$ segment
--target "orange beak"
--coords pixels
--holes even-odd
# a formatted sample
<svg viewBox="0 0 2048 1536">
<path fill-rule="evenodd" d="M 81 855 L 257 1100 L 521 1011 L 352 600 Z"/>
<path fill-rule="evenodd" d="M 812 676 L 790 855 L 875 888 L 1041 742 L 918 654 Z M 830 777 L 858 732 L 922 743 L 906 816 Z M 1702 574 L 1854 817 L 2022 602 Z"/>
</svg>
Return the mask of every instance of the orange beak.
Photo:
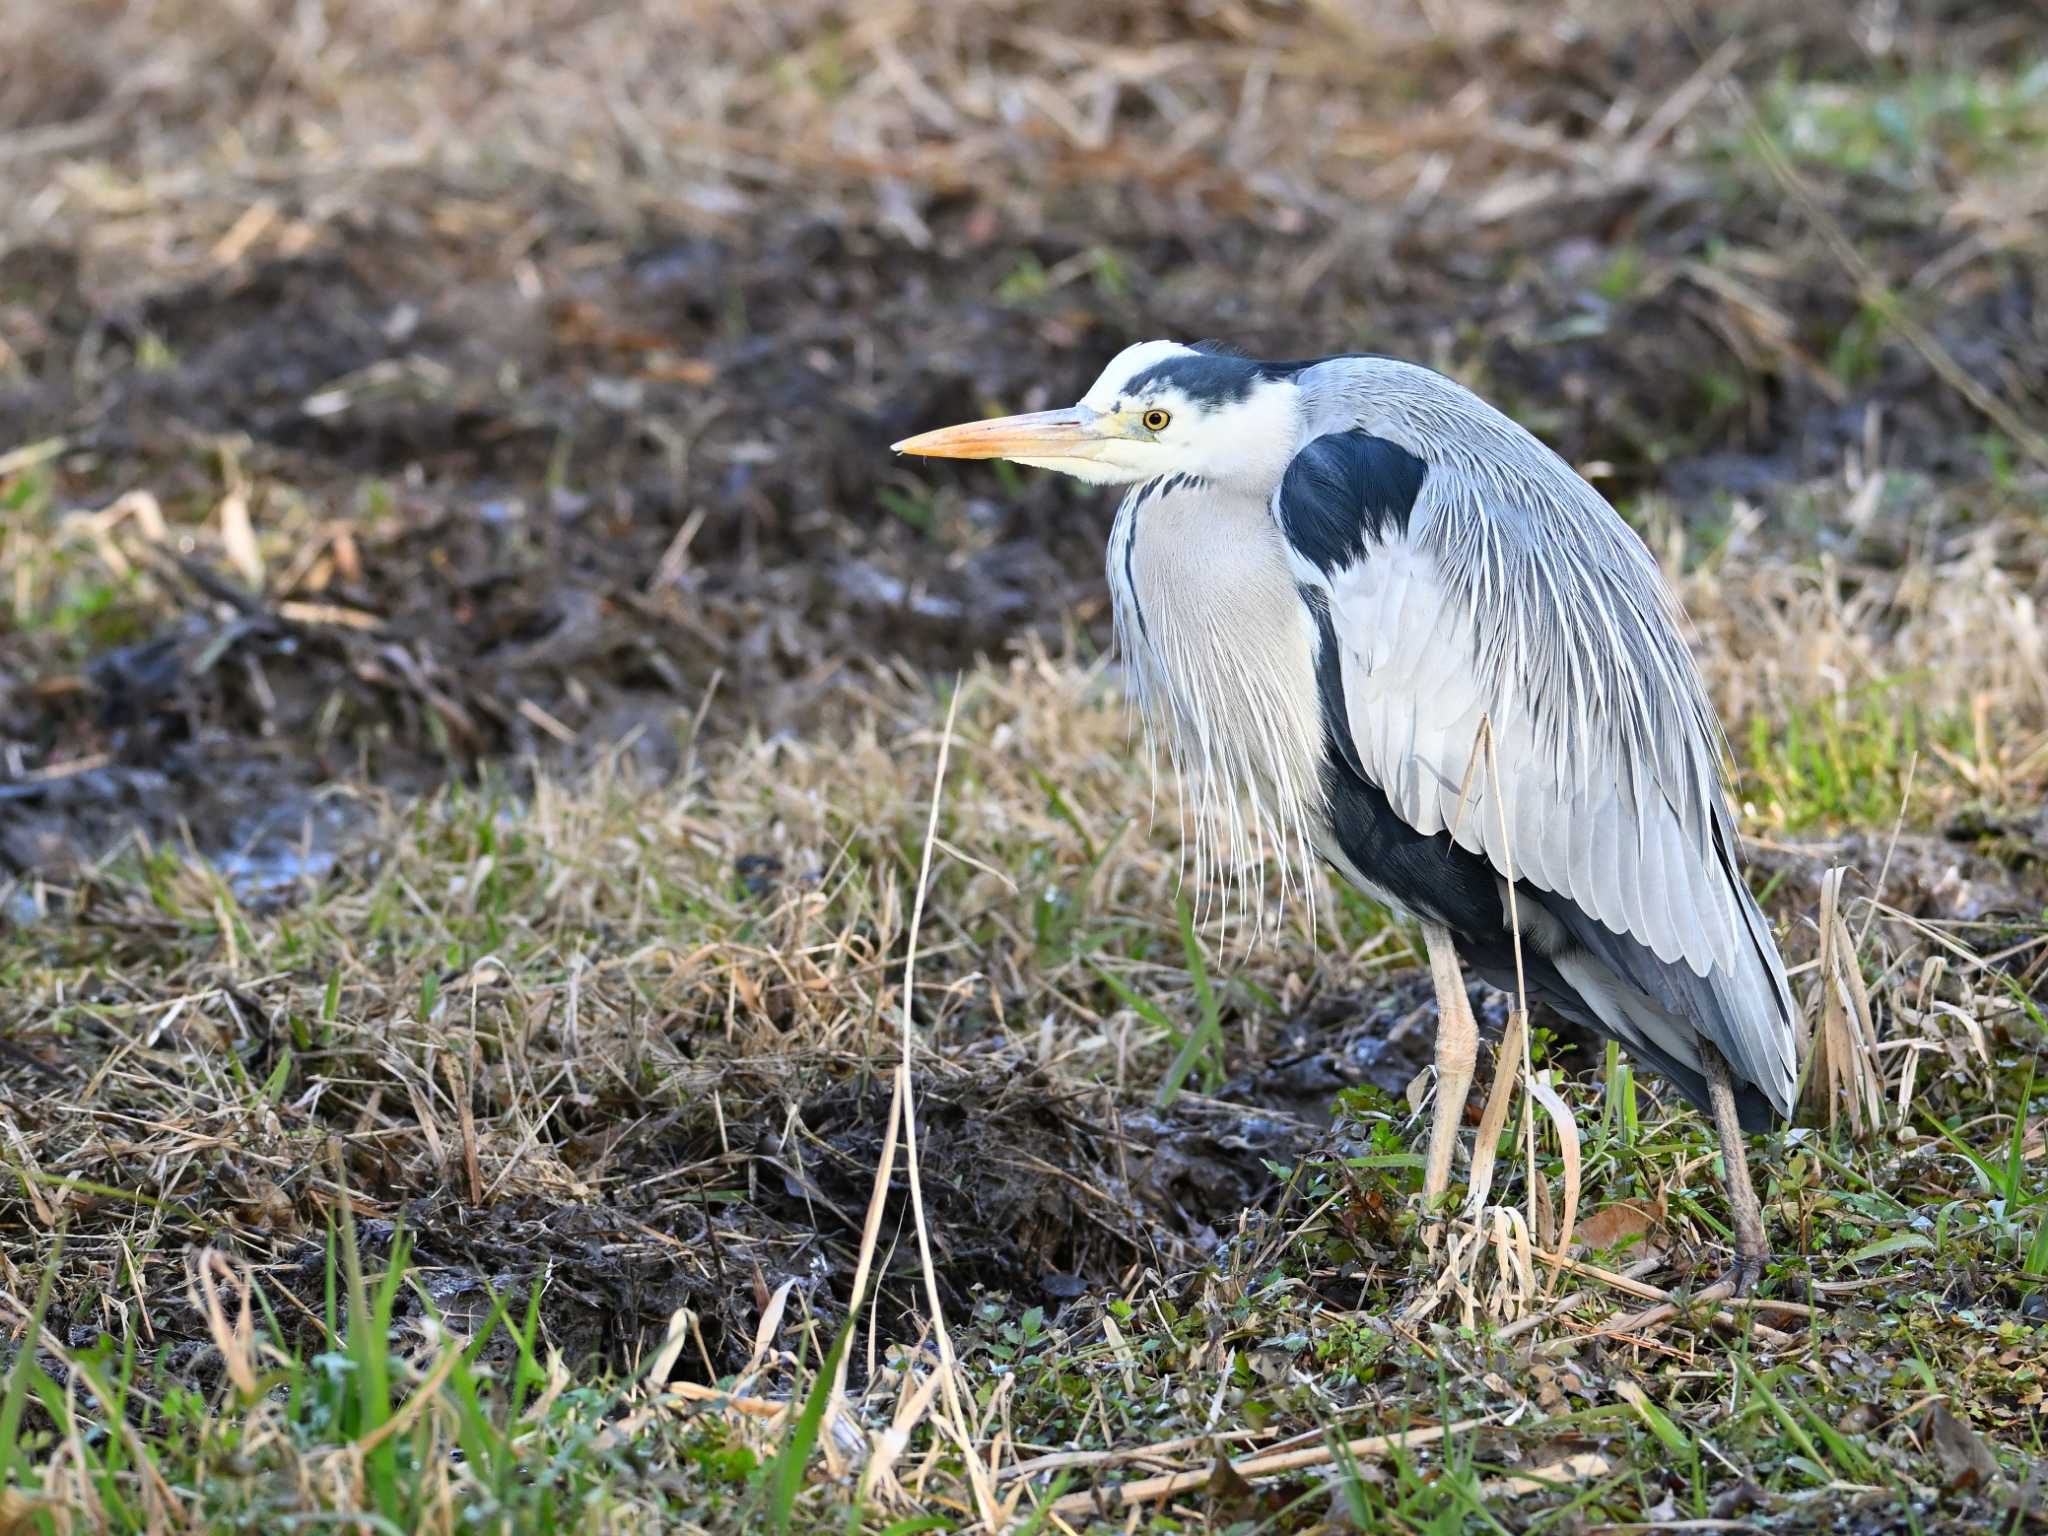
<svg viewBox="0 0 2048 1536">
<path fill-rule="evenodd" d="M 935 458 L 1052 460 L 1093 458 L 1112 436 L 1096 427 L 1096 414 L 1081 405 L 1067 408 L 989 419 L 943 428 L 904 439 L 891 445 L 894 452 Z"/>
</svg>

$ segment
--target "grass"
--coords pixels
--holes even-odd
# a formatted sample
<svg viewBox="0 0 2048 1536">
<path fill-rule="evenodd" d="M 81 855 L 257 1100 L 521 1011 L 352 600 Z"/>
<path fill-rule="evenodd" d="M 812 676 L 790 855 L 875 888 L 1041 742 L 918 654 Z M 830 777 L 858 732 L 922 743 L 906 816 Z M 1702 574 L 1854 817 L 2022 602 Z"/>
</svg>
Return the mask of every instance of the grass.
<svg viewBox="0 0 2048 1536">
<path fill-rule="evenodd" d="M 615 1511 L 607 1487 L 631 1471 L 609 1423 L 619 1394 L 567 1386 L 559 1361 L 544 1359 L 537 1295 L 520 1314 L 500 1299 L 473 1335 L 456 1339 L 430 1321 L 417 1353 L 394 1351 L 394 1305 L 402 1290 L 419 1286 L 400 1233 L 381 1271 L 366 1275 L 353 1226 L 345 1220 L 327 1243 L 322 1350 L 293 1349 L 269 1298 L 209 1251 L 197 1256 L 193 1284 L 204 1295 L 225 1382 L 217 1396 L 198 1394 L 137 1357 L 135 1341 L 102 1336 L 83 1348 L 40 1337 L 41 1310 L 32 1315 L 0 1408 L 0 1459 L 9 1469 L 16 1529 L 48 1528 L 58 1517 L 113 1531 L 145 1531 L 198 1520 L 209 1530 L 263 1530 L 298 1524 L 307 1512 L 300 1488 L 323 1485 L 347 1505 L 360 1528 L 383 1531 L 500 1527 L 544 1530 L 602 1527 Z M 41 1407 L 42 1431 L 23 1433 L 23 1406 Z"/>
<path fill-rule="evenodd" d="M 1871 688 L 1862 698 L 1805 707 L 1779 722 L 1753 718 L 1745 761 L 1751 785 L 1770 800 L 1773 817 L 1790 830 L 1806 830 L 1816 826 L 1881 825 L 1908 797 L 1910 780 L 1923 756 L 1933 755 L 1921 743 L 1925 727 L 1909 691 L 1896 685 Z M 1950 718 L 1928 735 L 1954 752 L 1969 749 L 1969 721 Z"/>
<path fill-rule="evenodd" d="M 2048 797 L 2048 493 L 2033 431 L 2048 366 L 2024 304 L 2039 287 L 2040 49 L 2001 19 L 1726 6 L 1696 22 L 1583 7 L 1548 24 L 1472 6 L 1336 7 L 1093 8 L 1026 0 L 949 10 L 509 3 L 463 12 L 363 0 L 271 11 L 127 1 L 30 12 L 0 88 L 0 163 L 36 192 L 0 207 L 0 403 L 31 425 L 0 449 L 0 1531 L 1127 1531 L 2029 1530 L 2048 1463 L 2048 1089 L 2040 806 Z M 1102 641 L 1099 498 L 1002 464 L 954 477 L 883 462 L 888 439 L 962 410 L 1053 405 L 1128 339 L 1221 332 L 1275 356 L 1349 344 L 1441 365 L 1537 426 L 1619 498 L 1676 582 L 1737 755 L 1753 877 L 1831 1052 L 1796 1125 L 1755 1148 L 1775 1257 L 1756 1306 L 1700 1298 L 1729 1255 L 1715 1139 L 1651 1074 L 1534 1021 L 1544 1115 L 1507 1115 L 1485 1206 L 1416 1258 L 1429 994 L 1412 929 L 1327 879 L 1258 940 L 1183 877 L 1184 833 L 1131 734 Z M 887 1106 L 907 1049 L 918 1185 Z M 176 685 L 151 692 L 132 645 L 163 639 Z"/>
<path fill-rule="evenodd" d="M 913 1294 L 884 1278 L 875 1337 L 847 1329 L 827 1290 L 801 1293 L 753 1366 L 704 1366 L 698 1332 L 719 1309 L 650 1316 L 614 1363 L 576 1353 L 573 1290 L 603 1280 L 601 1261 L 513 1251 L 479 1297 L 439 1188 L 472 1157 L 490 1202 L 587 1201 L 637 1258 L 664 1245 L 619 1224 L 688 1233 L 711 1208 L 731 1213 L 682 1263 L 785 1265 L 758 1154 L 717 1151 L 837 1079 L 885 1068 L 932 700 L 898 699 L 905 737 L 861 736 L 801 757 L 767 744 L 723 754 L 690 794 L 615 777 L 500 794 L 455 789 L 383 815 L 380 858 L 276 906 L 244 907 L 210 870 L 169 849 L 102 867 L 87 908 L 7 937 L 0 958 L 27 1032 L 94 1066 L 14 1155 L 19 1219 L 66 1239 L 62 1254 L 14 1260 L 27 1283 L 65 1275 L 66 1331 L 14 1357 L 23 1410 L 6 1457 L 22 1497 L 54 1500 L 96 1528 L 142 1531 L 180 1506 L 227 1530 L 321 1509 L 377 1529 L 668 1529 L 755 1521 L 883 1532 L 922 1512 L 963 1530 L 973 1506 L 958 1440 L 923 1418 L 895 1477 L 846 1512 L 853 1444 L 875 1445 L 931 1370 Z M 1186 1496 L 1213 1519 L 1301 1529 L 1331 1507 L 1425 1530 L 1696 1517 L 1748 1496 L 1786 1514 L 1867 1504 L 1931 1523 L 2008 1498 L 2040 1454 L 2043 1211 L 2039 1015 L 1966 964 L 1937 987 L 1945 1012 L 1918 1012 L 1920 966 L 1895 934 L 1865 959 L 1918 1066 L 1906 1108 L 1863 1141 L 1815 1128 L 1772 1139 L 1758 1163 L 1778 1251 L 1767 1290 L 1808 1313 L 1687 1311 L 1726 1233 L 1710 1134 L 1652 1084 L 1544 1050 L 1582 1132 L 1588 1209 L 1654 1198 L 1665 1212 L 1601 1258 L 1652 1272 L 1682 1303 L 1669 1319 L 1591 1343 L 1644 1298 L 1571 1276 L 1522 1297 L 1490 1257 L 1463 1300 L 1416 1318 L 1406 1261 L 1418 1120 L 1398 1096 L 1349 1090 L 1334 1142 L 1304 1141 L 1272 1170 L 1282 1192 L 1213 1249 L 1054 1305 L 946 1263 L 975 1449 L 1005 1471 L 1059 1445 L 1102 1449 L 1222 1433 L 1232 1455 L 1480 1417 L 1502 1421 L 1412 1454 L 1329 1460 L 1322 1475 Z M 947 1072 L 986 1092 L 1050 1059 L 1061 1083 L 1122 1082 L 1122 1114 L 1205 1080 L 1191 1047 L 1232 1027 L 1201 934 L 1176 910 L 1172 851 L 1152 836 L 1099 836 L 1137 792 L 1119 710 L 1083 674 L 1028 666 L 966 678 L 941 839 L 974 855 L 939 859 L 917 996 L 924 1115 L 945 1114 Z M 1232 982 L 1285 997 L 1288 972 L 1334 965 L 1333 932 L 1293 926 L 1232 971 Z M 1934 1401 L 1967 1418 L 2000 1461 L 1999 1482 L 1958 1487 L 1925 1428 Z M 106 1135 L 148 1117 L 173 1124 L 180 1174 L 141 1187 Z M 998 955 L 1037 1000 L 1004 1025 L 979 1017 L 976 974 Z M 148 1328 L 180 1332 L 180 1290 L 215 1351 L 199 1383 L 175 1370 Z M 797 1161 L 811 1198 L 838 1201 L 829 1121 L 811 1108 Z M 839 1348 L 861 1361 L 829 1461 L 819 1389 Z M 1073 891 L 1074 933 L 1116 940 L 1042 943 L 1031 924 L 1048 883 Z M 773 849 L 796 882 L 762 895 L 731 879 L 732 848 Z M 1017 1520 L 1089 1486 L 1085 1468 L 1025 1479 Z M 577 1152 L 600 1122 L 574 1104 L 632 1106 L 607 1158 Z M 974 1206 L 951 1203 L 933 1221 L 942 1242 L 978 1242 Z M 738 1297 L 720 1352 L 744 1353 L 753 1307 Z M 1048 1044 L 1035 1019 L 1060 1006 L 1087 1010 Z M 1061 752 L 1056 808 L 1031 768 Z M 659 1389 L 664 1354 L 703 1397 Z M 104 1272 L 107 1303 L 85 1308 L 77 1284 Z M 1510 1150 L 1497 1200 L 1526 1199 Z M 1507 1330 L 1572 1292 L 1578 1299 L 1537 1327 Z M 1161 1208 L 1140 1199 L 1134 1219 L 1166 1240 Z M 1888 1106 L 1908 1054 L 1883 1056 Z M 1554 1187 L 1560 1152 L 1545 1144 L 1537 1172 Z M 909 1242 L 897 1196 L 885 1229 Z"/>
<path fill-rule="evenodd" d="M 1889 81 L 1825 82 L 1783 80 L 1764 94 L 1763 119 L 1791 154 L 1822 167 L 1843 170 L 1916 195 L 1936 165 L 1946 175 L 1963 176 L 2008 165 L 2048 141 L 2048 70 L 2037 63 L 2006 78 L 1928 73 Z"/>
</svg>

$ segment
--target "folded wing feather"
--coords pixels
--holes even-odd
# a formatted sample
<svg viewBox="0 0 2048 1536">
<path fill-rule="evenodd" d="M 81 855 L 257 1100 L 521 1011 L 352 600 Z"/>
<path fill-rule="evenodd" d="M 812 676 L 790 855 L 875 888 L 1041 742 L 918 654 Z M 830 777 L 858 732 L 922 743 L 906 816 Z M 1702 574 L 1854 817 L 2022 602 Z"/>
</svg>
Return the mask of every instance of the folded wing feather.
<svg viewBox="0 0 2048 1536">
<path fill-rule="evenodd" d="M 1795 1070 L 1791 999 L 1774 941 L 1735 867 L 1735 835 L 1721 787 L 1718 731 L 1646 550 L 1589 487 L 1551 460 L 1613 525 L 1602 527 L 1585 506 L 1547 508 L 1543 484 L 1433 462 L 1404 529 L 1382 526 L 1355 563 L 1303 574 L 1328 592 L 1356 758 L 1402 819 L 1428 835 L 1444 829 L 1500 872 L 1569 899 L 1581 941 L 1635 987 L 1669 1005 L 1717 1044 L 1739 1074 L 1789 1112 Z M 1491 740 L 1492 762 L 1478 755 L 1483 731 Z"/>
</svg>

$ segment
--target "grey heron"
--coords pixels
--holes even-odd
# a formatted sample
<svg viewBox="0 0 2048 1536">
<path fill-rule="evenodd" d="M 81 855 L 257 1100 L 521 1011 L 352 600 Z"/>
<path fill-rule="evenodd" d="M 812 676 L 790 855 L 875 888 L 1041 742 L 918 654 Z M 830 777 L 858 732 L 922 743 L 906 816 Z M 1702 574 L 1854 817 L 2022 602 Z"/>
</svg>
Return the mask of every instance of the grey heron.
<svg viewBox="0 0 2048 1536">
<path fill-rule="evenodd" d="M 1235 786 L 1254 825 L 1420 924 L 1439 1004 L 1436 1101 L 1424 1169 L 1424 1210 L 1441 1205 L 1475 1067 L 1476 1030 L 1461 966 L 1618 1042 L 1713 1118 L 1736 1237 L 1732 1285 L 1746 1293 L 1769 1254 L 1742 1138 L 1792 1114 L 1798 1066 L 1794 1004 L 1773 932 L 1741 876 L 1739 841 L 1725 793 L 1725 740 L 1680 629 L 1681 615 L 1648 549 L 1599 493 L 1531 433 L 1454 381 L 1421 366 L 1365 354 L 1265 363 L 1215 344 L 1151 341 L 1124 349 L 1075 406 L 942 428 L 893 444 L 898 453 L 965 459 L 1000 458 L 1127 487 L 1109 539 L 1107 567 L 1120 643 L 1139 698 L 1186 772 Z"/>
</svg>

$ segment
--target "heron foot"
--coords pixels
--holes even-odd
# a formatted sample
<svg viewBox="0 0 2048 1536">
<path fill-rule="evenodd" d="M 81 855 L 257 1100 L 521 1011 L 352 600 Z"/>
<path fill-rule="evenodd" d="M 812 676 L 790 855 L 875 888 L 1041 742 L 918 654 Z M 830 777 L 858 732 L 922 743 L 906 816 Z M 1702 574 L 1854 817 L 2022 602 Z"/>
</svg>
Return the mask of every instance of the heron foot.
<svg viewBox="0 0 2048 1536">
<path fill-rule="evenodd" d="M 1734 1297 L 1743 1298 L 1750 1296 L 1762 1276 L 1769 1254 L 1768 1247 L 1759 1242 L 1754 1248 L 1738 1241 L 1735 1261 L 1724 1277 L 1730 1286 Z"/>
</svg>

